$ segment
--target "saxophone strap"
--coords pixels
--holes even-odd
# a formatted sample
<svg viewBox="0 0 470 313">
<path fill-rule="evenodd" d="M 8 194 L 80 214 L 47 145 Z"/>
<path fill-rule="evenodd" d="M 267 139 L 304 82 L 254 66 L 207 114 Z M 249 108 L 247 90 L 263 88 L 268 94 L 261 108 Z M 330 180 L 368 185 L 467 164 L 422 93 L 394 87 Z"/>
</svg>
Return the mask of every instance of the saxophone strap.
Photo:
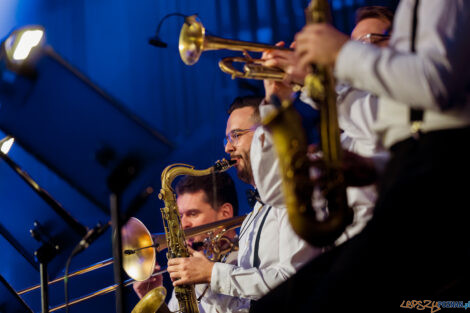
<svg viewBox="0 0 470 313">
<path fill-rule="evenodd" d="M 272 207 L 273 206 L 268 206 L 267 209 L 266 213 L 264 215 L 262 220 L 260 224 L 255 243 L 254 252 L 253 266 L 257 268 L 259 267 L 260 263 L 259 254 L 258 256 L 259 247 L 259 243 L 261 235 L 262 230 L 266 219 Z"/>
<path fill-rule="evenodd" d="M 410 122 L 411 126 L 412 138 L 418 139 L 421 132 L 422 123 L 424 118 L 424 111 L 421 109 L 410 108 Z M 418 14 L 419 0 L 415 0 L 413 11 L 411 35 L 411 44 L 410 49 L 412 53 L 416 53 L 416 38 L 417 34 Z"/>
</svg>

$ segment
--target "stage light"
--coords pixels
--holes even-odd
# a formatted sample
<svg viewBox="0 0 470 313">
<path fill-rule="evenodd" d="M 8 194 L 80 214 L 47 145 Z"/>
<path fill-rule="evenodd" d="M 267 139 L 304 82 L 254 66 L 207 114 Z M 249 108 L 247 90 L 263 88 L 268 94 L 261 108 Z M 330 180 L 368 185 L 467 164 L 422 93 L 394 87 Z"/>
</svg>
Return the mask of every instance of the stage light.
<svg viewBox="0 0 470 313">
<path fill-rule="evenodd" d="M 45 43 L 44 34 L 44 28 L 41 26 L 26 26 L 13 31 L 7 38 L 3 44 L 3 48 L 8 60 L 12 64 L 17 65 L 21 65 L 29 59 L 33 57 L 35 51 Z"/>
<path fill-rule="evenodd" d="M 9 152 L 14 142 L 14 138 L 10 136 L 7 136 L 1 140 L 0 141 L 0 149 L 1 153 L 6 154 Z"/>
</svg>

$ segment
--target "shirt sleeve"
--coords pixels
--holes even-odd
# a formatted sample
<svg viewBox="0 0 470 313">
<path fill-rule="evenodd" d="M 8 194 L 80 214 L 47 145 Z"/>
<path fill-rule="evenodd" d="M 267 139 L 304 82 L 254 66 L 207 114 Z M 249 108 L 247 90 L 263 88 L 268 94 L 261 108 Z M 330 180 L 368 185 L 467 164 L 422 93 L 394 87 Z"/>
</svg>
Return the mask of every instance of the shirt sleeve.
<svg viewBox="0 0 470 313">
<path fill-rule="evenodd" d="M 171 298 L 170 299 L 168 303 L 168 308 L 171 312 L 175 312 L 179 310 L 179 304 L 177 299 L 175 293 L 174 289 L 173 289 Z"/>
<path fill-rule="evenodd" d="M 402 1 L 398 10 L 395 22 L 396 29 L 392 35 L 391 48 L 380 48 L 370 45 L 365 45 L 358 42 L 350 41 L 343 46 L 336 61 L 335 72 L 336 77 L 357 88 L 369 91 L 378 95 L 391 98 L 401 103 L 406 103 L 415 108 L 442 110 L 463 101 L 452 97 L 468 87 L 470 64 L 467 59 L 470 54 L 470 46 L 467 42 L 470 29 L 470 0 L 453 0 L 449 1 L 435 0 L 421 1 L 418 13 L 418 21 L 416 47 L 417 54 L 410 53 L 410 29 L 413 6 L 414 1 Z"/>
<path fill-rule="evenodd" d="M 295 234 L 289 222 L 286 209 L 273 208 L 269 214 L 273 214 L 277 225 L 272 225 L 269 229 L 265 226 L 262 233 L 273 238 L 277 237 L 277 243 L 272 240 L 272 245 L 278 245 L 277 255 L 273 258 L 273 256 L 261 257 L 267 255 L 267 253 L 262 254 L 261 247 L 260 250 L 261 264 L 259 268 L 244 268 L 228 264 L 216 263 L 213 268 L 211 283 L 211 289 L 215 292 L 236 297 L 257 300 L 263 296 L 293 275 L 297 270 L 314 257 L 322 252 L 320 248 L 313 248 Z M 264 245 L 263 249 L 277 251 L 274 247 Z"/>
</svg>

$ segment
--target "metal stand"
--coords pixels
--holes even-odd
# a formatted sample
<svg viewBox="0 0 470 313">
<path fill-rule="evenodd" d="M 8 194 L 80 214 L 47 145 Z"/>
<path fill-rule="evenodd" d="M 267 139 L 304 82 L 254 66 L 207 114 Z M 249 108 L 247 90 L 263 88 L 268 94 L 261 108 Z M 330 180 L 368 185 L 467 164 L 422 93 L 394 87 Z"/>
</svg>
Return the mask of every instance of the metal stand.
<svg viewBox="0 0 470 313">
<path fill-rule="evenodd" d="M 67 62 L 50 47 L 45 47 L 32 67 L 38 75 L 33 80 L 17 72 L 14 80 L 4 80 L 3 71 L 0 67 L 0 129 L 7 134 L 12 135 L 23 148 L 104 212 L 111 214 L 115 280 L 118 285 L 116 297 L 116 311 L 120 313 L 124 311 L 121 226 L 124 222 L 120 208 L 127 199 L 133 197 L 153 177 L 142 175 L 137 178 L 137 165 L 141 168 L 154 168 L 173 150 L 173 144 L 131 112 L 122 104 L 94 84 L 80 72 Z M 88 233 L 88 229 L 76 221 L 73 216 L 64 210 L 42 190 L 35 190 L 47 202 L 74 232 L 82 238 Z M 60 258 L 56 256 L 51 264 L 46 256 L 41 262 L 41 285 L 43 285 L 43 312 L 47 312 L 47 268 L 52 273 L 53 266 Z M 29 180 L 9 159 L 4 158 L 29 185 Z M 59 240 L 63 239 L 58 235 L 55 239 Z M 102 127 L 105 120 L 107 127 Z M 134 184 L 128 187 L 131 180 Z M 61 256 L 64 249 L 61 245 Z"/>
<path fill-rule="evenodd" d="M 123 275 L 122 258 L 122 239 L 121 232 L 122 224 L 120 214 L 120 197 L 116 194 L 110 194 L 110 206 L 112 225 L 112 245 L 114 264 L 114 276 L 115 284 L 117 284 L 116 293 L 116 313 L 123 313 L 125 305 L 124 300 Z"/>
<path fill-rule="evenodd" d="M 48 298 L 49 300 L 48 293 L 48 282 L 47 267 L 47 263 L 40 263 L 40 275 L 41 295 L 41 312 L 44 313 L 48 313 L 49 303 Z"/>
<path fill-rule="evenodd" d="M 110 198 L 110 210 L 112 225 L 112 244 L 114 263 L 114 279 L 117 286 L 116 291 L 116 313 L 124 313 L 125 304 L 124 291 L 124 272 L 122 264 L 122 237 L 121 230 L 124 223 L 120 208 L 121 206 L 121 197 L 122 193 L 138 172 L 138 161 L 133 158 L 126 158 L 118 165 L 108 178 L 108 186 L 111 191 Z"/>
<path fill-rule="evenodd" d="M 43 243 L 43 245 L 34 253 L 40 265 L 40 275 L 41 297 L 41 313 L 49 313 L 49 304 L 48 273 L 47 268 L 48 264 L 59 252 L 59 246 L 55 245 L 52 242 L 48 241 Z M 36 227 L 40 227 L 37 224 Z"/>
<path fill-rule="evenodd" d="M 47 268 L 49 263 L 66 247 L 61 247 L 53 241 L 46 231 L 42 229 L 41 225 L 36 221 L 34 224 L 35 228 L 30 231 L 32 236 L 38 241 L 42 242 L 42 246 L 33 253 L 39 263 L 41 294 L 41 313 L 49 313 L 48 271 Z M 78 235 L 82 236 L 86 234 L 88 229 L 71 216 L 69 212 L 64 209 L 61 204 L 52 197 L 47 191 L 42 188 L 17 164 L 4 153 L 0 153 L 0 158 L 22 178 L 27 184 L 30 187 L 66 222 L 69 227 L 75 231 Z"/>
<path fill-rule="evenodd" d="M 80 223 L 56 200 L 45 190 L 39 186 L 39 184 L 30 177 L 27 172 L 26 172 L 6 154 L 0 152 L 0 157 L 14 172 L 18 174 L 29 187 L 42 199 L 66 222 L 69 227 L 75 231 L 78 235 L 82 237 L 86 234 L 88 230 L 85 226 Z"/>
</svg>

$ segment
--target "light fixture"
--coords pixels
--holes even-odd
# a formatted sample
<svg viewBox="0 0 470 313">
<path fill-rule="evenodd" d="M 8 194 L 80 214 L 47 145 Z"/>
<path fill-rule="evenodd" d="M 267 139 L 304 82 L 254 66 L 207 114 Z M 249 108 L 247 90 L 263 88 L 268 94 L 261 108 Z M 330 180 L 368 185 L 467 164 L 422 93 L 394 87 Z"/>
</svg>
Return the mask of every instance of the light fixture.
<svg viewBox="0 0 470 313">
<path fill-rule="evenodd" d="M 45 42 L 44 29 L 42 26 L 26 26 L 15 30 L 7 37 L 2 46 L 8 62 L 14 66 L 20 66 L 24 63 L 33 58 L 39 48 L 43 46 Z"/>
<path fill-rule="evenodd" d="M 0 140 L 0 152 L 6 155 L 10 150 L 13 144 L 15 139 L 14 138 L 10 136 L 6 136 L 6 137 Z"/>
</svg>

